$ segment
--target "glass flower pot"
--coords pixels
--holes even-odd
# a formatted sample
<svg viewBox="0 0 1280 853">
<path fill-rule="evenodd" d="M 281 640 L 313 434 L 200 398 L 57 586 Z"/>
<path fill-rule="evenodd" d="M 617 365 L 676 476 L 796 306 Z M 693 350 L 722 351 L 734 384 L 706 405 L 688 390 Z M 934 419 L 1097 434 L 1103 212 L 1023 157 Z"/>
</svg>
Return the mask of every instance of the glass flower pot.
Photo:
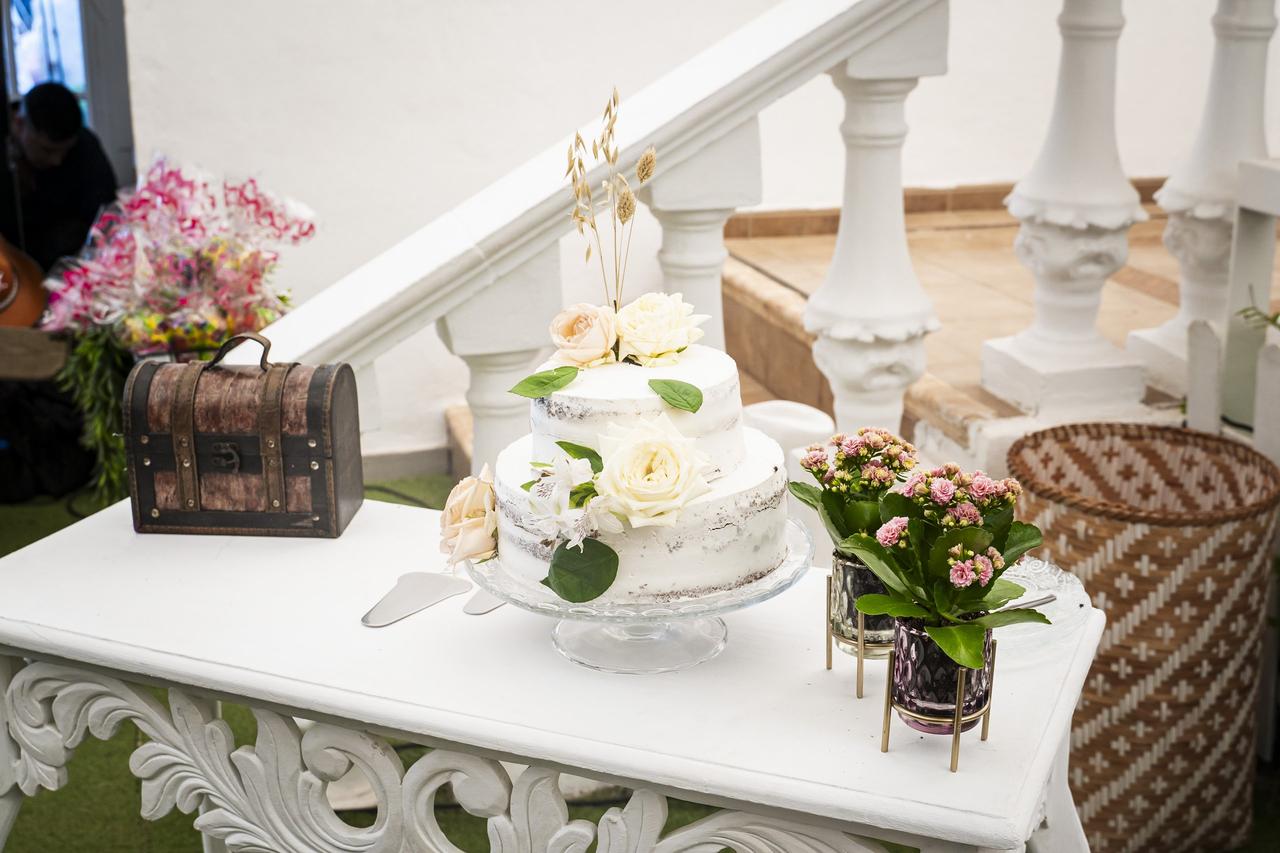
<svg viewBox="0 0 1280 853">
<path fill-rule="evenodd" d="M 952 660 L 928 635 L 922 622 L 912 619 L 897 619 L 895 623 L 893 645 L 892 702 L 900 717 L 909 727 L 925 733 L 953 735 L 959 664 Z M 985 631 L 984 654 L 985 667 L 977 670 L 965 668 L 965 675 L 961 731 L 968 731 L 977 725 L 990 700 L 994 661 L 992 651 L 992 630 Z"/>
<path fill-rule="evenodd" d="M 863 594 L 886 594 L 886 588 L 876 575 L 860 560 L 833 551 L 831 597 L 827 607 L 834 640 L 840 649 L 850 655 L 856 654 L 858 637 L 856 601 Z M 894 637 L 894 620 L 892 616 L 863 616 L 865 632 L 866 659 L 886 658 Z"/>
</svg>

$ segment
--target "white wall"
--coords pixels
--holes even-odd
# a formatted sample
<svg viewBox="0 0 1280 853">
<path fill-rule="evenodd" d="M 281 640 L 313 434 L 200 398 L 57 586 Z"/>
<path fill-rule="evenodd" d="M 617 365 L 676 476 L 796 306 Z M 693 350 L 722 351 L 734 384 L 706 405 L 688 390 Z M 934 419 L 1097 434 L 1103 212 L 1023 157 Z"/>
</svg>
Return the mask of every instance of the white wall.
<svg viewBox="0 0 1280 853">
<path fill-rule="evenodd" d="M 650 0 L 644 4 L 606 4 L 567 0 L 386 0 L 358 5 L 306 0 L 172 2 L 168 0 L 125 0 L 135 142 L 140 159 L 159 151 L 232 176 L 256 175 L 271 189 L 308 203 L 319 214 L 320 234 L 311 244 L 286 253 L 277 280 L 302 300 L 456 204 L 598 112 L 614 82 L 625 97 L 773 4 L 773 0 Z M 905 181 L 913 187 L 1013 181 L 1028 170 L 1047 124 L 1057 62 L 1056 0 L 953 0 L 950 75 L 923 81 L 908 103 L 910 134 L 905 155 Z M 1207 81 L 1213 0 L 1129 0 L 1121 56 L 1118 122 L 1124 165 L 1135 176 L 1165 175 L 1190 141 Z M 836 128 L 844 106 L 828 80 L 821 77 L 761 114 L 765 208 L 826 207 L 838 205 L 844 151 Z M 391 414 L 432 443 L 444 443 L 442 407 L 462 399 L 466 371 L 428 330 L 390 353 L 378 366 L 381 394 Z M 645 215 L 637 232 L 629 292 L 656 287 L 656 225 Z M 597 290 L 575 238 L 565 241 L 566 299 L 591 298 Z M 1269 116 L 1273 150 L 1279 150 L 1280 116 Z M 1272 68 L 1272 92 L 1280 91 L 1279 61 Z"/>
</svg>

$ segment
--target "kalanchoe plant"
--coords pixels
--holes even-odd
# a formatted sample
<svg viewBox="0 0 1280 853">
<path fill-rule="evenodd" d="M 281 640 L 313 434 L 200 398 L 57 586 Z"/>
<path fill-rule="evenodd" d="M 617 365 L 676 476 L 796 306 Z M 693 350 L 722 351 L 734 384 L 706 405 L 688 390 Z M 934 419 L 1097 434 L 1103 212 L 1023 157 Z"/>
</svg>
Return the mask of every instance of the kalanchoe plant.
<svg viewBox="0 0 1280 853">
<path fill-rule="evenodd" d="M 836 546 L 856 533 L 874 533 L 881 523 L 879 501 L 893 487 L 903 480 L 916 464 L 916 449 L 903 439 L 883 429 L 863 427 L 851 435 L 837 433 L 825 443 L 808 446 L 800 465 L 817 480 L 818 486 L 791 481 L 789 488 L 793 495 L 817 511 Z"/>
<path fill-rule="evenodd" d="M 914 473 L 900 488 L 884 494 L 879 503 L 880 525 L 873 535 L 857 532 L 837 545 L 860 558 L 883 581 L 888 594 L 859 596 L 856 607 L 865 614 L 921 619 L 930 637 L 957 663 L 974 669 L 982 667 L 985 629 L 1023 622 L 1049 622 L 1041 613 L 1030 609 L 998 610 L 1023 595 L 1024 588 L 1000 576 L 1029 550 L 1042 544 L 1041 532 L 1033 525 L 1013 521 L 1014 507 L 1021 490 L 1015 479 L 996 480 L 980 472 L 965 473 L 953 463 L 930 471 Z"/>
</svg>

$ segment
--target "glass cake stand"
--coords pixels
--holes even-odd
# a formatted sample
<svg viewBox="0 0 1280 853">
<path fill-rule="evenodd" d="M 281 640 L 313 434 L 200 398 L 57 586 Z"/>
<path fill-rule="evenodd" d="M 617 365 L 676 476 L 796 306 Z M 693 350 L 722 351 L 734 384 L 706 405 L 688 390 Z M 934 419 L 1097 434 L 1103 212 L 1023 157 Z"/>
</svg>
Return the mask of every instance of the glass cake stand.
<svg viewBox="0 0 1280 853">
<path fill-rule="evenodd" d="M 766 576 L 738 588 L 684 597 L 624 602 L 598 601 L 575 604 L 563 601 L 544 585 L 532 583 L 504 569 L 500 556 L 478 564 L 464 563 L 472 580 L 494 596 L 523 609 L 558 619 L 551 636 L 557 651 L 575 663 L 601 671 L 630 674 L 660 673 L 685 669 L 716 657 L 727 643 L 727 629 L 720 615 L 764 602 L 794 585 L 813 562 L 813 544 L 806 530 L 794 520 L 788 519 L 785 529 L 786 554 L 781 564 Z"/>
</svg>

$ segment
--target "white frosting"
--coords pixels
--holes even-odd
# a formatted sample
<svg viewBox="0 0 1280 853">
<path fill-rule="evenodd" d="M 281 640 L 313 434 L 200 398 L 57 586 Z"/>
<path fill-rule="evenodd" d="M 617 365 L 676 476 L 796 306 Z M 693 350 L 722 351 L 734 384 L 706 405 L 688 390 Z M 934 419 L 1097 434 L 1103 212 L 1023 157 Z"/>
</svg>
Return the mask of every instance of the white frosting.
<svg viewBox="0 0 1280 853">
<path fill-rule="evenodd" d="M 712 467 L 711 480 L 735 468 L 745 455 L 738 370 L 733 359 L 720 350 L 695 344 L 680 355 L 678 364 L 654 368 L 622 363 L 582 369 L 568 386 L 531 404 L 532 443 L 530 460 L 549 462 L 564 453 L 555 442 L 567 441 L 599 450 L 598 438 L 611 421 L 626 426 L 638 417 L 654 417 L 665 412 L 682 435 L 695 439 L 698 449 L 709 457 Z M 651 379 L 674 379 L 694 385 L 703 393 L 703 404 L 696 413 L 678 410 L 665 403 L 648 385 Z M 545 370 L 556 366 L 549 362 L 538 369 Z"/>
<path fill-rule="evenodd" d="M 743 460 L 712 484 L 712 490 L 683 508 L 674 526 L 634 528 L 625 523 L 623 532 L 598 537 L 620 555 L 616 581 L 600 600 L 620 602 L 657 599 L 739 586 L 778 568 L 785 555 L 784 529 L 787 517 L 786 474 L 783 452 L 778 444 L 754 429 L 740 430 L 745 452 Z M 497 458 L 496 480 L 499 514 L 499 552 L 504 568 L 534 584 L 546 577 L 553 544 L 530 532 L 529 494 L 520 487 L 533 476 L 529 464 L 534 439 L 529 435 L 509 445 Z"/>
</svg>

